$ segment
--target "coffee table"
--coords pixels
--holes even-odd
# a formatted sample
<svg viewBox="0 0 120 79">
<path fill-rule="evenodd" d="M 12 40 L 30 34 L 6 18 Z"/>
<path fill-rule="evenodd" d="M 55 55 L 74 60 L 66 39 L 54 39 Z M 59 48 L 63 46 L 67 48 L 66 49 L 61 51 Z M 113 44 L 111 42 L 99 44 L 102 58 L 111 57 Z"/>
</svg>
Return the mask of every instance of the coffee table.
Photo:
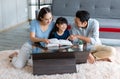
<svg viewBox="0 0 120 79">
<path fill-rule="evenodd" d="M 86 50 L 82 51 L 78 51 L 80 50 L 76 47 L 72 46 L 62 46 L 58 48 L 55 47 L 51 48 L 44 48 L 39 46 L 35 46 L 34 44 L 35 49 L 34 47 L 32 54 L 33 64 L 33 74 L 36 75 L 43 75 L 47 74 L 45 75 L 54 74 L 59 74 L 68 73 L 72 73 L 76 72 L 76 64 L 78 64 L 85 63 L 87 60 L 88 54 L 89 56 L 89 51 Z"/>
</svg>

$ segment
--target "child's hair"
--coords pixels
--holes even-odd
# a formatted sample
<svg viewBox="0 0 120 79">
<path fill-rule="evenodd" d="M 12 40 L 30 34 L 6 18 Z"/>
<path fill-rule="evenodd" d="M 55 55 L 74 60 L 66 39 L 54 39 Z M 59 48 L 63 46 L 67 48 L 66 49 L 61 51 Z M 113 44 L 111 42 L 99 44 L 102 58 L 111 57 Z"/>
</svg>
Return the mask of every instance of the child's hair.
<svg viewBox="0 0 120 79">
<path fill-rule="evenodd" d="M 68 26 L 68 22 L 67 19 L 63 17 L 59 17 L 59 19 L 58 17 L 55 23 L 54 30 L 54 31 L 58 31 L 58 27 L 55 25 L 60 24 L 67 24 Z"/>
<path fill-rule="evenodd" d="M 65 24 L 63 23 L 67 24 L 68 27 L 68 22 L 66 18 L 62 17 L 61 17 L 57 18 L 57 19 L 55 23 L 54 27 L 49 36 L 50 39 L 51 37 L 55 32 L 59 30 L 59 28 L 55 25 L 60 24 Z"/>
</svg>

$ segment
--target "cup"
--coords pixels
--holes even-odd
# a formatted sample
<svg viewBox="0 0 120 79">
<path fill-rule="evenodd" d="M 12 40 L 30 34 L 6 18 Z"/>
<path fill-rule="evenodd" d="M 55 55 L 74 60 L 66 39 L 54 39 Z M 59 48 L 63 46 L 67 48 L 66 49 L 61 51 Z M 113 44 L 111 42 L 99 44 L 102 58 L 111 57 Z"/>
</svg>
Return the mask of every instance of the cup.
<svg viewBox="0 0 120 79">
<path fill-rule="evenodd" d="M 83 44 L 79 45 L 79 50 L 82 51 L 83 51 Z"/>
</svg>

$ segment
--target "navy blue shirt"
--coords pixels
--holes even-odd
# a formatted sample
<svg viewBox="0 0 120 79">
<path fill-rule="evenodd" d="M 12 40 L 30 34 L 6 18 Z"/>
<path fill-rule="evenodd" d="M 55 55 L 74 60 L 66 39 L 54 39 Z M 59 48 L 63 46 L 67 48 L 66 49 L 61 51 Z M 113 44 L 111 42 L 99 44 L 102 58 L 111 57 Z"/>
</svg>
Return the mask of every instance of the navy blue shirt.
<svg viewBox="0 0 120 79">
<path fill-rule="evenodd" d="M 69 31 L 67 30 L 65 30 L 64 34 L 60 35 L 58 35 L 56 31 L 51 37 L 52 38 L 63 39 L 67 39 L 70 35 Z"/>
</svg>

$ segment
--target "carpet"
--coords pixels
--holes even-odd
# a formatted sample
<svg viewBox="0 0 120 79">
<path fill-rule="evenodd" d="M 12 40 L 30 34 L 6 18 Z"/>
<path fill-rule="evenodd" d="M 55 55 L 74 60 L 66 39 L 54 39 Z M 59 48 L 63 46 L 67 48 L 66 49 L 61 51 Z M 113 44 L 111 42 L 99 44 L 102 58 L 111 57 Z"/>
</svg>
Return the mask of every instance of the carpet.
<svg viewBox="0 0 120 79">
<path fill-rule="evenodd" d="M 0 51 L 0 79 L 120 79 L 120 47 L 116 47 L 117 51 L 115 57 L 114 55 L 114 60 L 113 62 L 99 61 L 98 61 L 93 64 L 86 63 L 84 64 L 80 64 L 76 65 L 77 69 L 77 73 L 73 73 L 69 74 L 70 73 L 61 74 L 45 75 L 38 75 L 40 76 L 34 75 L 32 73 L 32 67 L 30 66 L 25 66 L 25 68 L 21 69 L 17 69 L 13 67 L 11 63 L 10 64 L 8 56 L 12 53 L 12 52 L 17 51 L 19 50 L 10 50 Z"/>
</svg>

